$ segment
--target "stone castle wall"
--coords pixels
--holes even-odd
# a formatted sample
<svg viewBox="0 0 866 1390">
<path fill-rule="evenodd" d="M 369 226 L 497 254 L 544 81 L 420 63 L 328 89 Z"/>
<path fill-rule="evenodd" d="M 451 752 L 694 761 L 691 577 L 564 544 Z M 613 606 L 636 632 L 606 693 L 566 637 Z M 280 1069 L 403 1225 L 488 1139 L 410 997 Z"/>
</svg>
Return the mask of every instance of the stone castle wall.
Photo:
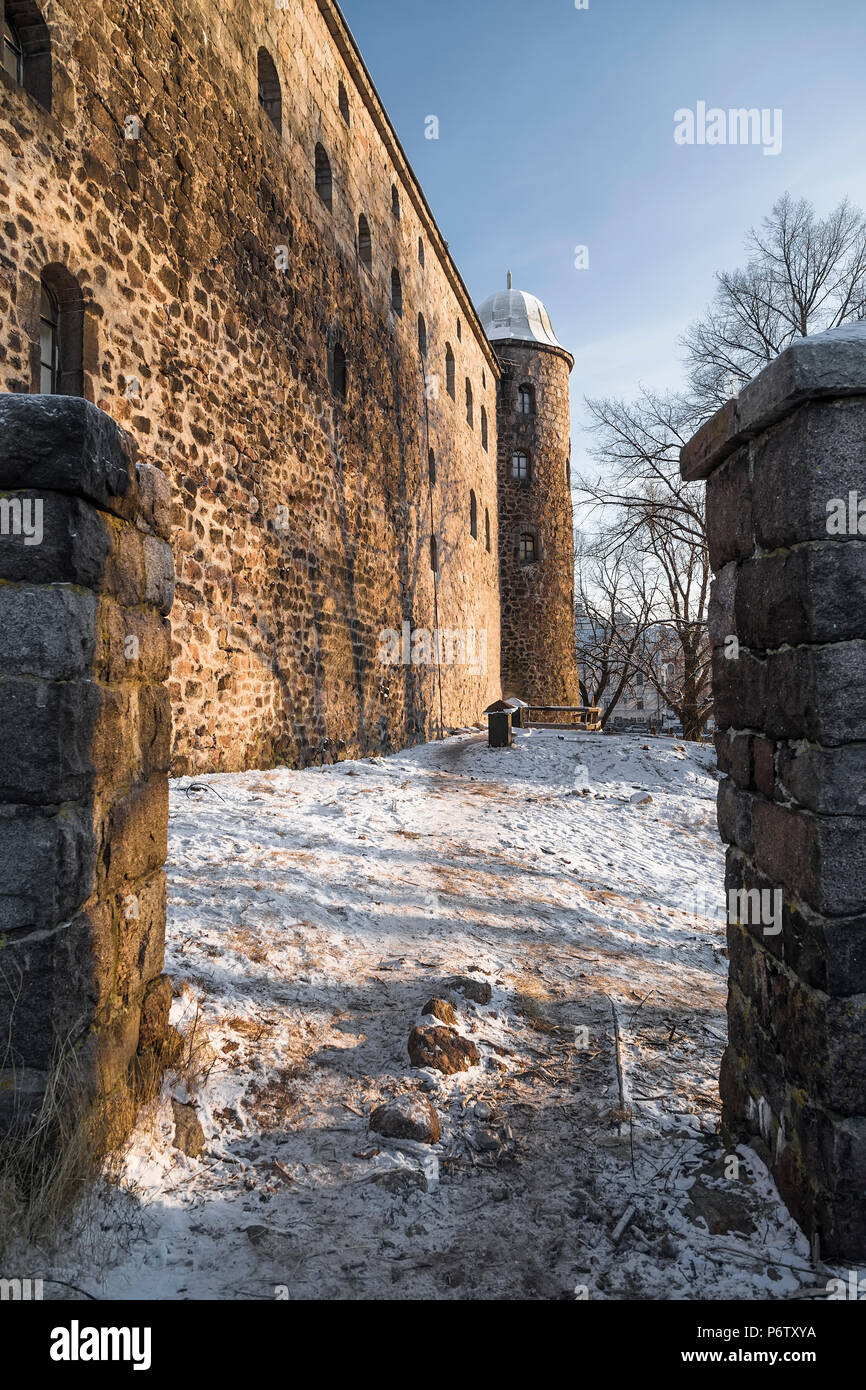
<svg viewBox="0 0 866 1390">
<path fill-rule="evenodd" d="M 498 424 L 498 451 L 500 518 L 499 558 L 502 594 L 502 680 L 504 695 L 514 695 L 535 704 L 580 706 L 574 619 L 574 543 L 570 477 L 570 360 L 563 352 L 508 342 L 499 345 L 501 379 Z M 539 558 L 535 564 L 522 564 L 518 549 L 520 533 L 527 530 L 536 536 Z M 531 477 L 525 484 L 512 478 L 512 461 L 515 451 L 525 452 L 530 459 Z M 523 384 L 535 387 L 535 414 L 527 415 L 518 412 L 518 391 Z"/>
<path fill-rule="evenodd" d="M 0 72 L 0 391 L 29 392 L 38 384 L 39 279 L 46 266 L 62 263 L 81 287 L 84 304 L 83 394 L 123 426 L 171 481 L 177 596 L 171 617 L 175 771 L 233 770 L 285 761 L 295 764 L 404 745 L 428 736 L 439 722 L 439 692 L 433 667 L 380 665 L 381 630 L 434 627 L 434 597 L 440 626 L 485 633 L 487 674 L 454 664 L 441 673 L 445 726 L 473 720 L 499 693 L 499 607 L 496 522 L 496 359 L 332 0 L 297 0 L 282 10 L 268 0 L 173 0 L 173 4 L 44 0 L 54 63 L 51 113 Z M 257 99 L 258 48 L 271 54 L 283 90 L 280 134 Z M 469 535 L 470 491 L 492 519 L 492 552 Z M 333 179 L 332 211 L 315 189 L 316 144 L 328 151 Z M 347 355 L 347 400 L 337 398 L 329 375 L 338 346 Z M 358 219 L 368 218 L 373 248 L 369 271 L 359 256 Z M 446 391 L 446 343 L 456 356 L 456 400 Z M 402 281 L 402 316 L 392 308 L 392 271 Z M 438 595 L 431 570 L 431 524 L 438 540 Z M 474 424 L 466 422 L 465 379 L 473 386 Z M 419 352 L 418 313 L 424 315 L 429 354 Z M 348 124 L 338 106 L 341 81 L 348 97 Z M 431 448 L 437 465 L 432 497 L 427 466 Z M 488 449 L 481 442 L 481 406 L 488 419 Z"/>
</svg>

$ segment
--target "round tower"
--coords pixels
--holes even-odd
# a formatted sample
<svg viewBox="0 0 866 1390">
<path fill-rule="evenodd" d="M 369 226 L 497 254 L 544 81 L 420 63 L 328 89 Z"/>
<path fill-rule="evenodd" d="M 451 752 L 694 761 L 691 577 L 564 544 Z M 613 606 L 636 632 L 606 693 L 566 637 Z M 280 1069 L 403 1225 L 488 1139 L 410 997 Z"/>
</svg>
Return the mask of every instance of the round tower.
<svg viewBox="0 0 866 1390">
<path fill-rule="evenodd" d="M 574 614 L 574 547 L 570 468 L 570 412 L 569 379 L 575 360 L 557 340 L 546 308 L 535 296 L 513 289 L 510 273 L 507 290 L 490 296 L 479 309 L 480 318 L 498 356 L 502 371 L 497 404 L 498 440 L 499 561 L 501 594 L 501 669 L 503 697 L 515 696 L 535 705 L 580 705 Z"/>
</svg>

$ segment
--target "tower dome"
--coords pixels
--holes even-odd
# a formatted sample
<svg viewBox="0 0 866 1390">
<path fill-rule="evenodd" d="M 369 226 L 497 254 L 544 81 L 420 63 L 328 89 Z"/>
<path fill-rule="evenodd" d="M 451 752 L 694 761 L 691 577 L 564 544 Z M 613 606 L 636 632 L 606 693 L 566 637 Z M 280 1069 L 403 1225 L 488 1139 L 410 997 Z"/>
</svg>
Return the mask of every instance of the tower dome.
<svg viewBox="0 0 866 1390">
<path fill-rule="evenodd" d="M 548 312 L 539 298 L 527 292 L 513 289 L 512 278 L 509 272 L 507 289 L 490 295 L 479 308 L 479 315 L 488 338 L 494 343 L 508 340 L 539 344 L 567 351 L 557 339 Z"/>
</svg>

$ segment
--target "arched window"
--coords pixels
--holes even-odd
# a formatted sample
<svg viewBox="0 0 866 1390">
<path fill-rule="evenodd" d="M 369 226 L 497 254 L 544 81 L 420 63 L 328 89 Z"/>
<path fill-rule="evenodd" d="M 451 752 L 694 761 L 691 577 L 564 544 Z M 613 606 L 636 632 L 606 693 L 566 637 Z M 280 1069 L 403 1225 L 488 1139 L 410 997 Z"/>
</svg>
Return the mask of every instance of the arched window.
<svg viewBox="0 0 866 1390">
<path fill-rule="evenodd" d="M 436 481 L 436 462 L 434 450 L 430 448 L 428 455 L 428 473 L 430 485 L 435 487 Z"/>
<path fill-rule="evenodd" d="M 420 235 L 418 241 L 418 257 L 420 265 L 424 268 L 425 262 L 425 249 L 423 239 Z"/>
<path fill-rule="evenodd" d="M 39 7 L 34 0 L 5 0 L 5 5 L 0 4 L 2 19 L 2 38 L 0 42 L 0 64 L 7 75 L 49 112 L 52 104 L 52 67 L 50 34 Z"/>
<path fill-rule="evenodd" d="M 448 393 L 452 399 L 456 400 L 456 362 L 453 351 L 450 344 L 446 344 L 446 386 Z"/>
<path fill-rule="evenodd" d="M 530 385 L 523 385 L 519 388 L 518 397 L 518 410 L 521 415 L 535 415 L 535 388 Z"/>
<path fill-rule="evenodd" d="M 470 490 L 470 533 L 473 539 L 477 539 L 478 535 L 478 514 L 477 499 L 474 490 Z"/>
<path fill-rule="evenodd" d="M 434 573 L 438 573 L 439 566 L 438 559 L 438 545 L 435 537 L 431 537 L 430 548 L 430 555 L 431 569 Z"/>
<path fill-rule="evenodd" d="M 403 297 L 401 277 L 397 268 L 393 268 L 391 278 L 391 303 L 393 311 L 402 318 L 403 308 Z"/>
<path fill-rule="evenodd" d="M 358 252 L 361 263 L 368 272 L 372 272 L 372 239 L 368 219 L 362 213 L 359 218 L 358 231 Z"/>
<path fill-rule="evenodd" d="M 84 395 L 83 341 L 84 302 L 80 284 L 64 265 L 55 262 L 42 272 L 40 290 L 39 363 L 38 393 L 80 396 Z"/>
<path fill-rule="evenodd" d="M 466 416 L 468 425 L 474 428 L 474 407 L 472 387 L 469 378 L 466 378 L 465 389 L 466 387 Z"/>
<path fill-rule="evenodd" d="M 333 349 L 330 360 L 330 380 L 333 392 L 340 399 L 345 401 L 347 397 L 347 361 L 345 351 L 341 344 L 336 344 Z"/>
<path fill-rule="evenodd" d="M 340 80 L 338 90 L 338 104 L 340 112 L 346 124 L 350 125 L 350 111 L 348 95 L 344 83 Z"/>
<path fill-rule="evenodd" d="M 273 59 L 267 49 L 262 47 L 258 51 L 258 97 L 260 105 L 278 133 L 282 132 L 282 99 L 280 82 Z"/>
<path fill-rule="evenodd" d="M 488 421 L 486 407 L 482 405 L 481 410 L 481 435 L 482 445 L 485 451 L 488 451 Z"/>
<path fill-rule="evenodd" d="M 491 551 L 491 527 L 489 509 L 485 508 L 485 544 L 486 550 L 489 554 Z"/>
<path fill-rule="evenodd" d="M 428 348 L 428 343 L 426 323 L 423 314 L 419 312 L 418 317 L 418 333 L 419 349 L 422 355 L 426 357 Z"/>
<path fill-rule="evenodd" d="M 41 288 L 40 311 L 40 394 L 58 394 L 60 374 L 59 335 L 59 309 L 54 295 L 43 282 Z"/>
<path fill-rule="evenodd" d="M 523 483 L 528 483 L 531 478 L 531 466 L 529 457 L 527 453 L 521 451 L 513 453 L 512 464 L 512 478 L 517 481 Z"/>
<path fill-rule="evenodd" d="M 315 182 L 316 192 L 329 211 L 332 211 L 333 203 L 333 185 L 331 164 L 323 145 L 318 142 L 315 153 Z"/>
<path fill-rule="evenodd" d="M 538 558 L 538 546 L 536 534 L 529 532 L 522 532 L 519 537 L 518 552 L 519 558 L 521 563 L 526 565 L 535 563 Z"/>
<path fill-rule="evenodd" d="M 401 216 L 400 197 L 396 185 L 392 185 L 392 212 L 395 219 L 399 221 Z"/>
</svg>

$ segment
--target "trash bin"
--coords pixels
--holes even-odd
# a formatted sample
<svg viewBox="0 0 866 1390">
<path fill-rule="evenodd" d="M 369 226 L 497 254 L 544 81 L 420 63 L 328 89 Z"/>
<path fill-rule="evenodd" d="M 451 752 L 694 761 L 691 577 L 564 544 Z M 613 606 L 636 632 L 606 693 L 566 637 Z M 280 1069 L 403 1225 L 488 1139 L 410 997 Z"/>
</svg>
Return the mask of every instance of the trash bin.
<svg viewBox="0 0 866 1390">
<path fill-rule="evenodd" d="M 512 710 L 492 711 L 488 714 L 489 740 L 489 748 L 504 748 L 511 747 L 513 742 L 512 735 Z"/>
</svg>

